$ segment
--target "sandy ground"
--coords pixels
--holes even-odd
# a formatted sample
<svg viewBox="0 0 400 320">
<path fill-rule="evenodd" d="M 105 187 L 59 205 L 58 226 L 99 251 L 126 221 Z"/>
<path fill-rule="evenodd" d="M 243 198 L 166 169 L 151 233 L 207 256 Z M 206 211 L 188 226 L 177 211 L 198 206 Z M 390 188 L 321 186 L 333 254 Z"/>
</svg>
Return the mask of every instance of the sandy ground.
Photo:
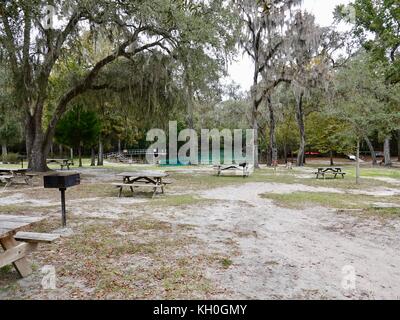
<svg viewBox="0 0 400 320">
<path fill-rule="evenodd" d="M 373 217 L 365 218 L 347 213 L 340 213 L 332 209 L 317 207 L 302 210 L 279 207 L 270 200 L 259 196 L 265 193 L 319 192 L 342 193 L 346 191 L 327 187 L 312 187 L 299 184 L 267 183 L 243 183 L 238 185 L 208 189 L 192 192 L 194 196 L 211 201 L 203 201 L 199 204 L 176 207 L 159 208 L 146 212 L 147 217 L 175 225 L 185 224 L 192 226 L 184 233 L 201 241 L 201 253 L 226 254 L 233 262 L 226 270 L 209 265 L 203 273 L 220 289 L 212 298 L 245 299 L 400 299 L 400 219 L 381 220 Z M 139 198 L 92 197 L 81 199 L 71 199 L 67 208 L 77 216 L 87 218 L 119 219 L 120 215 L 129 211 L 132 218 L 136 218 L 135 206 L 152 200 Z M 58 199 L 36 198 L 26 194 L 26 189 L 20 192 L 5 192 L 0 195 L 0 205 L 21 204 L 33 207 L 54 206 L 49 215 L 58 215 Z M 91 171 L 86 179 L 89 183 L 110 181 L 115 175 L 106 170 Z M 349 192 L 374 195 L 399 196 L 400 189 L 394 188 L 380 188 L 375 191 L 353 190 Z M 355 270 L 354 286 L 349 288 L 342 286 L 347 270 Z M 26 287 L 32 286 L 36 278 L 19 280 Z M 189 254 L 198 254 L 199 246 L 194 246 Z M 7 298 L 7 292 L 0 291 L 0 298 Z M 76 282 L 88 292 L 92 289 Z"/>
<path fill-rule="evenodd" d="M 234 267 L 223 273 L 214 275 L 216 280 L 228 285 L 236 298 L 268 299 L 273 298 L 341 298 L 400 299 L 400 258 L 397 254 L 400 248 L 399 221 L 389 225 L 383 225 L 375 220 L 361 220 L 349 215 L 339 214 L 334 210 L 322 208 L 314 208 L 306 210 L 293 210 L 275 207 L 269 200 L 261 199 L 258 195 L 272 190 L 276 192 L 287 192 L 298 189 L 298 186 L 264 184 L 260 183 L 228 188 L 220 188 L 202 193 L 206 198 L 226 200 L 225 204 L 214 207 L 203 208 L 192 213 L 190 220 L 195 219 L 201 227 L 203 238 L 211 244 L 219 237 L 229 237 L 236 240 L 240 248 L 240 255 L 234 259 Z M 356 272 L 356 290 L 343 290 L 342 285 L 342 269 L 346 266 L 353 266 Z M 302 186 L 301 191 L 313 192 L 317 188 L 307 188 Z M 183 214 L 179 219 L 185 219 Z M 318 192 L 325 192 L 319 188 Z"/>
</svg>

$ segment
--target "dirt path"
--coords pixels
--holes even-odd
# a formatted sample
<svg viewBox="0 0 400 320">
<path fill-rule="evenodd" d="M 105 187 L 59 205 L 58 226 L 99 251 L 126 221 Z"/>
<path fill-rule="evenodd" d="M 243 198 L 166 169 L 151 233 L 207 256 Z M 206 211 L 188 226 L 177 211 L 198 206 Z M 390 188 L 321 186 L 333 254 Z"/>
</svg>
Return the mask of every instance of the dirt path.
<svg viewBox="0 0 400 320">
<path fill-rule="evenodd" d="M 398 254 L 400 247 L 400 225 L 398 221 L 384 224 L 374 219 L 364 219 L 346 214 L 340 214 L 325 208 L 314 208 L 306 210 L 294 210 L 277 207 L 269 200 L 260 198 L 258 194 L 270 191 L 272 187 L 276 192 L 311 191 L 324 191 L 319 188 L 291 185 L 272 186 L 265 183 L 252 183 L 239 186 L 214 189 L 202 192 L 201 196 L 210 199 L 222 200 L 215 204 L 203 207 L 190 208 L 166 214 L 169 220 L 173 220 L 194 225 L 193 234 L 205 241 L 212 250 L 224 250 L 226 243 L 233 242 L 238 246 L 238 254 L 231 257 L 233 265 L 225 271 L 219 273 L 211 269 L 208 275 L 223 287 L 231 291 L 231 298 L 259 299 L 280 298 L 286 299 L 299 298 L 319 298 L 400 299 L 400 258 Z M 355 290 L 342 289 L 343 271 L 344 266 L 351 266 L 356 271 Z"/>
</svg>

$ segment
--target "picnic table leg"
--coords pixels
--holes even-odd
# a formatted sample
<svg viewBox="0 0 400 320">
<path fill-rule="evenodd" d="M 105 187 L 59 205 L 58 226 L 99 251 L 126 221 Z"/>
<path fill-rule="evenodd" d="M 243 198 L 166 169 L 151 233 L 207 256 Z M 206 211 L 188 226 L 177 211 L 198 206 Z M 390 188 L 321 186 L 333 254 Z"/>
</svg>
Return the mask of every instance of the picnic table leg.
<svg viewBox="0 0 400 320">
<path fill-rule="evenodd" d="M 25 277 L 32 273 L 32 270 L 30 261 L 25 257 L 23 257 L 13 262 L 13 264 L 17 271 L 21 277 Z M 5 251 L 11 250 L 16 247 L 20 244 L 11 236 L 6 238 L 0 239 L 1 245 Z M 28 245 L 30 250 L 28 251 L 32 251 L 36 248 L 37 244 L 25 244 Z M 17 250 L 15 254 L 19 254 Z"/>
<path fill-rule="evenodd" d="M 13 178 L 9 179 L 6 183 L 5 188 L 4 186 L 4 190 L 8 187 L 12 185 L 13 181 L 12 182 Z"/>
<path fill-rule="evenodd" d="M 118 197 L 120 198 L 122 195 L 122 187 L 119 187 L 119 193 Z"/>
<path fill-rule="evenodd" d="M 164 194 L 164 187 L 165 187 L 163 183 L 162 182 L 162 178 L 159 178 L 157 182 L 161 187 L 162 194 Z"/>
<path fill-rule="evenodd" d="M 33 184 L 32 180 L 33 178 L 28 176 L 24 176 L 24 179 L 27 185 L 28 184 L 30 186 L 34 185 Z"/>
</svg>

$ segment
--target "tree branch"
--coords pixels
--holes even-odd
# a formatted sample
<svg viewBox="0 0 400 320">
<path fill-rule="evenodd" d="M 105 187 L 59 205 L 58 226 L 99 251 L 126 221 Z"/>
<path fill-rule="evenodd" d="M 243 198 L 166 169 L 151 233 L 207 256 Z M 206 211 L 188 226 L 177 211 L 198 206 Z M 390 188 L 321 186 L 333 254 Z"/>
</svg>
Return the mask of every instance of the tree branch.
<svg viewBox="0 0 400 320">
<path fill-rule="evenodd" d="M 5 32 L 7 38 L 3 41 L 2 41 L 5 47 L 6 47 L 10 57 L 11 65 L 14 75 L 16 78 L 18 71 L 18 58 L 16 45 L 12 30 L 11 29 L 8 19 L 9 17 L 5 10 L 4 3 L 0 1 L 0 13 L 1 19 L 3 23 Z"/>
<path fill-rule="evenodd" d="M 135 49 L 134 51 L 130 53 L 125 51 L 129 45 L 133 43 L 137 40 L 139 33 L 146 29 L 145 27 L 135 30 L 135 31 L 131 38 L 120 45 L 114 53 L 106 57 L 98 62 L 81 82 L 62 96 L 58 104 L 51 120 L 46 131 L 45 140 L 46 141 L 52 137 L 54 133 L 56 125 L 63 114 L 66 110 L 68 103 L 75 98 L 94 87 L 93 83 L 100 72 L 105 66 L 111 63 L 120 57 L 133 56 L 152 47 L 159 46 L 165 38 L 152 42 Z"/>
</svg>

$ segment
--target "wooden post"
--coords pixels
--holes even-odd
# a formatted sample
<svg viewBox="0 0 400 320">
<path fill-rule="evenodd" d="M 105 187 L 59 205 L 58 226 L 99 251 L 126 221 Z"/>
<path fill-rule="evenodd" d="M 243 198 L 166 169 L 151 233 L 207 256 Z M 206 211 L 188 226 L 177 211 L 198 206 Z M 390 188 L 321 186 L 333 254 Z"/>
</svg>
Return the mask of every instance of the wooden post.
<svg viewBox="0 0 400 320">
<path fill-rule="evenodd" d="M 356 160 L 356 184 L 359 184 L 360 182 L 360 141 L 358 137 L 357 139 L 357 143 Z"/>
</svg>

